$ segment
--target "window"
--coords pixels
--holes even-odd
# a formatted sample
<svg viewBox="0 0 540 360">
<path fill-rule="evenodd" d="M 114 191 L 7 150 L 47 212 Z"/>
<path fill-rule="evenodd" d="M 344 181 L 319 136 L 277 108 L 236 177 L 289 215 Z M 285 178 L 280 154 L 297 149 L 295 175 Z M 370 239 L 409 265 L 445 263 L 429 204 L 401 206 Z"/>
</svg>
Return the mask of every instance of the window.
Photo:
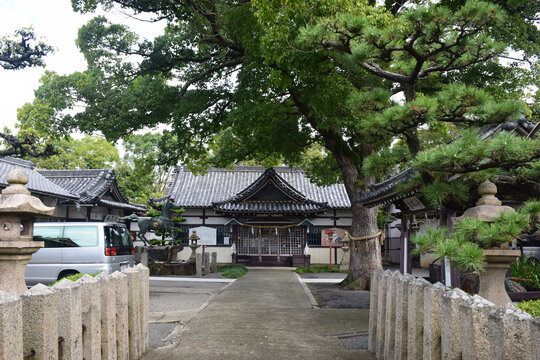
<svg viewBox="0 0 540 360">
<path fill-rule="evenodd" d="M 62 234 L 63 226 L 50 226 L 34 227 L 33 238 L 34 241 L 44 241 L 44 248 L 57 248 L 62 247 Z"/>
<path fill-rule="evenodd" d="M 98 227 L 89 225 L 87 226 L 70 226 L 65 226 L 64 234 L 63 238 L 65 247 L 93 247 L 98 245 Z"/>
<path fill-rule="evenodd" d="M 130 235 L 126 228 L 118 226 L 105 226 L 105 236 L 107 247 L 112 247 L 116 248 L 123 247 L 131 247 L 133 246 Z"/>
</svg>

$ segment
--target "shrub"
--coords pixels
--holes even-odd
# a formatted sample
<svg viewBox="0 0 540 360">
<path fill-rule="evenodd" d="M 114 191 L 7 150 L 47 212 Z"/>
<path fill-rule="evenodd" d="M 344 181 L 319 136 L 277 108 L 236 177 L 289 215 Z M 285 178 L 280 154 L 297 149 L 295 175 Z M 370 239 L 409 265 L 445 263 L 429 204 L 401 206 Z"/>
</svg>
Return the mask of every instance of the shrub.
<svg viewBox="0 0 540 360">
<path fill-rule="evenodd" d="M 89 275 L 93 277 L 94 277 L 101 273 L 103 271 L 98 271 L 94 273 L 84 274 L 86 273 L 79 273 L 68 276 L 61 279 L 50 285 L 51 286 L 53 286 L 62 280 L 65 279 L 72 281 L 76 281 L 85 275 Z"/>
<path fill-rule="evenodd" d="M 517 307 L 526 312 L 530 314 L 533 318 L 536 317 L 540 316 L 540 300 L 530 300 L 528 301 L 524 301 L 516 305 Z"/>
<path fill-rule="evenodd" d="M 245 266 L 239 265 L 221 265 L 217 266 L 217 272 L 222 272 L 222 275 L 227 278 L 235 279 L 240 277 L 244 275 L 248 272 L 248 270 Z"/>
<path fill-rule="evenodd" d="M 301 275 L 304 273 L 312 273 L 333 272 L 340 272 L 339 267 L 335 266 L 332 266 L 326 265 L 324 266 L 303 267 L 299 267 L 294 270 L 297 273 Z"/>
<path fill-rule="evenodd" d="M 524 286 L 527 290 L 531 290 L 540 289 L 540 261 L 533 258 L 529 258 L 521 257 L 515 262 L 511 264 L 510 268 L 511 280 L 515 281 L 519 283 Z"/>
</svg>

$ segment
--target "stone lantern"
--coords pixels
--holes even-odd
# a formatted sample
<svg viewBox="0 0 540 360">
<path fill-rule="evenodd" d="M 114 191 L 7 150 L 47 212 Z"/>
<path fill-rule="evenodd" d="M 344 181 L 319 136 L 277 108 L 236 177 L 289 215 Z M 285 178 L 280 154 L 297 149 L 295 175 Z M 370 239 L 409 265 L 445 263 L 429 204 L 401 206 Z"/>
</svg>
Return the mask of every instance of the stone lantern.
<svg viewBox="0 0 540 360">
<path fill-rule="evenodd" d="M 195 259 L 196 255 L 196 251 L 199 246 L 198 244 L 198 240 L 200 240 L 200 237 L 196 234 L 196 230 L 193 230 L 192 234 L 189 238 L 189 243 L 190 241 L 189 247 L 191 248 L 192 252 L 190 256 L 190 259 Z"/>
<path fill-rule="evenodd" d="M 479 295 L 494 303 L 495 305 L 500 306 L 511 302 L 504 285 L 505 277 L 511 263 L 518 259 L 521 254 L 520 250 L 510 250 L 508 244 L 504 244 L 499 247 L 483 250 L 486 263 L 485 271 L 479 274 Z M 454 219 L 458 222 L 465 217 L 491 222 L 503 212 L 514 212 L 515 210 L 508 206 L 502 206 L 500 201 L 495 197 L 497 190 L 496 185 L 486 179 L 478 188 L 478 193 L 481 197 L 477 202 L 475 207 L 467 209 L 461 217 Z"/>
<path fill-rule="evenodd" d="M 0 195 L 0 290 L 19 296 L 28 290 L 24 278 L 26 266 L 34 253 L 44 246 L 44 242 L 32 241 L 35 215 L 52 215 L 55 207 L 47 207 L 37 197 L 31 196 L 29 191 L 24 186 L 28 181 L 28 175 L 20 169 L 15 169 L 5 177 L 9 185 Z"/>
<path fill-rule="evenodd" d="M 349 270 L 350 262 L 350 255 L 349 251 L 350 249 L 349 244 L 350 240 L 348 231 L 346 231 L 345 234 L 344 238 L 341 240 L 342 242 L 343 257 L 341 262 L 339 266 L 339 270 L 342 271 L 347 271 Z"/>
</svg>

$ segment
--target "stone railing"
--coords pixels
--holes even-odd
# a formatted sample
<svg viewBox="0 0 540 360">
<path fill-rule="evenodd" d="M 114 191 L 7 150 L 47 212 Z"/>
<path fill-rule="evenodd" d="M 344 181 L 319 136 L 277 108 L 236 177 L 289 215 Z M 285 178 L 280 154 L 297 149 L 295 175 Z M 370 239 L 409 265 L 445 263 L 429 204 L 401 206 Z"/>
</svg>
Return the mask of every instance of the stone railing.
<svg viewBox="0 0 540 360">
<path fill-rule="evenodd" d="M 368 348 L 379 359 L 531 359 L 540 360 L 540 318 L 534 318 L 511 304 L 498 307 L 478 295 L 471 296 L 459 289 L 450 289 L 439 283 L 433 285 L 423 279 L 395 272 L 378 270 L 372 274 L 371 287 L 370 323 Z"/>
<path fill-rule="evenodd" d="M 135 267 L 108 275 L 103 273 L 94 278 L 86 275 L 74 282 L 64 279 L 52 287 L 39 284 L 33 287 L 19 297 L 0 291 L 0 359 L 136 359 L 141 358 L 148 346 L 149 276 L 149 270 L 140 264 Z"/>
</svg>

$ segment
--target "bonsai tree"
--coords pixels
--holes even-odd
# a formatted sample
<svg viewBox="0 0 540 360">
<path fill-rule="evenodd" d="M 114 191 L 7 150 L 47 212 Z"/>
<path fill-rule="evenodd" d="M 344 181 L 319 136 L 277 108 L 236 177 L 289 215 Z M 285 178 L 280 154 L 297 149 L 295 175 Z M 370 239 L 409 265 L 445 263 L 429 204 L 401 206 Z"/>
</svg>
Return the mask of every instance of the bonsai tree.
<svg viewBox="0 0 540 360">
<path fill-rule="evenodd" d="M 470 269 L 479 272 L 484 271 L 485 260 L 482 250 L 496 247 L 505 248 L 508 244 L 519 238 L 522 233 L 533 233 L 540 229 L 540 200 L 529 200 L 516 212 L 503 212 L 491 222 L 465 217 L 450 230 L 446 227 L 428 228 L 424 233 L 418 233 L 410 240 L 417 245 L 416 253 L 431 253 L 437 259 L 445 257 L 462 270 Z"/>
</svg>

